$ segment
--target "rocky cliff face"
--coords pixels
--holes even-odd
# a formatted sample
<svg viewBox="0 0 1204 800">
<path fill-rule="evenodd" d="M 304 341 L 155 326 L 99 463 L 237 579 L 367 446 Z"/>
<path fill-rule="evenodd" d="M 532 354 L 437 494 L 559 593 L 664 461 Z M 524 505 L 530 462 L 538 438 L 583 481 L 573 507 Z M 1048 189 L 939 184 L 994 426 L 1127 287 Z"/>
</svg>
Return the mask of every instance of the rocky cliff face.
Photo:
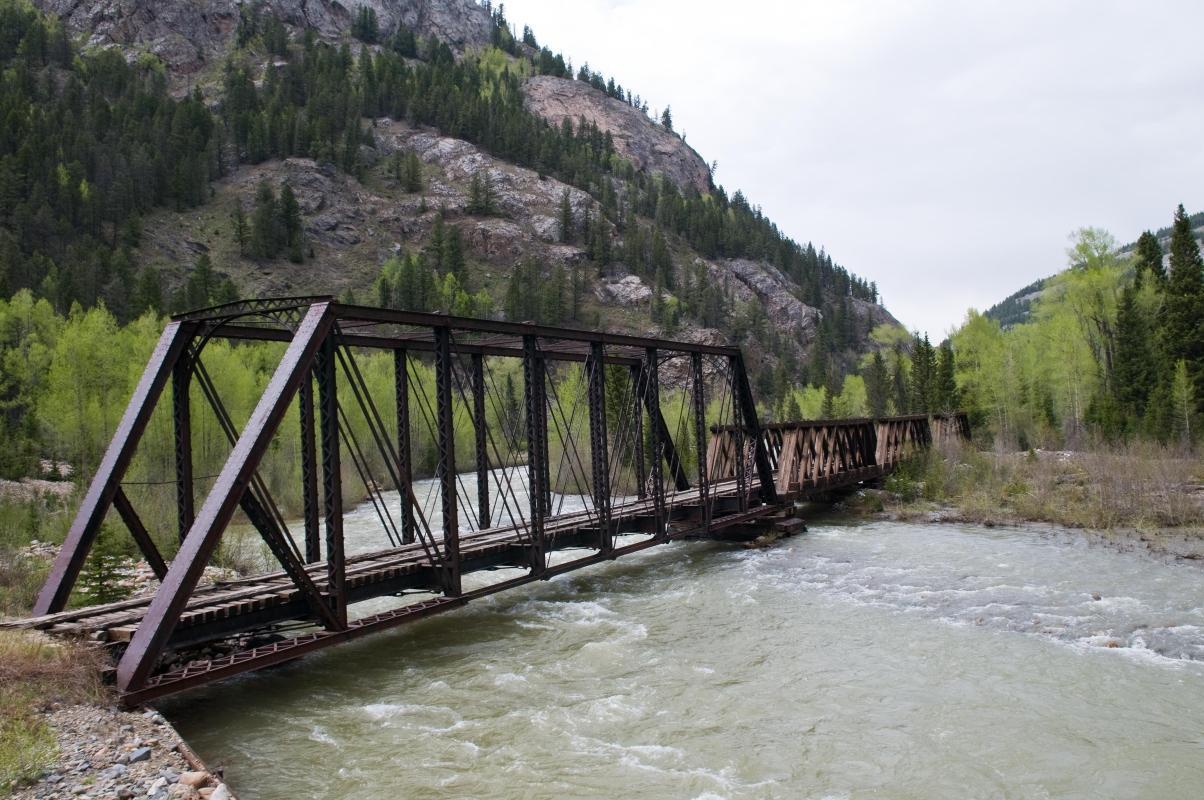
<svg viewBox="0 0 1204 800">
<path fill-rule="evenodd" d="M 524 83 L 524 100 L 527 108 L 555 125 L 567 119 L 575 124 L 583 118 L 597 125 L 600 131 L 612 133 L 617 151 L 639 169 L 663 174 L 683 189 L 693 187 L 702 193 L 710 190 L 711 178 L 707 163 L 679 137 L 651 121 L 647 116 L 629 105 L 614 99 L 582 82 L 547 76 L 536 76 Z"/>
<path fill-rule="evenodd" d="M 146 50 L 161 58 L 176 77 L 193 75 L 218 58 L 229 48 L 240 17 L 241 0 L 189 0 L 185 2 L 163 2 L 159 0 L 35 0 L 35 5 L 61 18 L 72 29 L 89 35 L 94 45 L 117 45 Z M 284 0 L 267 0 L 261 8 L 297 29 L 312 29 L 325 38 L 336 38 L 350 28 L 355 13 L 362 5 L 376 10 L 381 30 L 387 35 L 403 24 L 422 37 L 436 37 L 458 50 L 490 43 L 492 26 L 488 11 L 470 0 Z"/>
</svg>

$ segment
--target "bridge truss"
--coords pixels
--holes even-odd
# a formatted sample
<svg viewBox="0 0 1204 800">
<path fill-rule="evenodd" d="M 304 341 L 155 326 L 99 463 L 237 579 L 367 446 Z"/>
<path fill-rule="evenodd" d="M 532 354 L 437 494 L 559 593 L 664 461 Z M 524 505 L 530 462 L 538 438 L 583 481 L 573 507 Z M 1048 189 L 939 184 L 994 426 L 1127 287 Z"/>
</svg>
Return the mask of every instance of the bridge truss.
<svg viewBox="0 0 1204 800">
<path fill-rule="evenodd" d="M 326 297 L 238 302 L 176 317 L 164 330 L 56 559 L 27 627 L 101 640 L 114 652 L 117 685 L 126 703 L 136 703 L 292 659 L 325 647 L 461 606 L 470 600 L 682 538 L 737 538 L 810 493 L 881 477 L 905 456 L 940 435 L 965 436 L 964 416 L 930 421 L 928 417 L 761 425 L 739 348 L 345 305 Z M 154 595 L 96 607 L 67 610 L 81 573 L 110 510 L 117 513 L 160 582 Z M 123 484 L 159 406 L 170 409 L 174 459 L 175 520 L 145 522 Z M 280 360 L 249 418 L 239 426 L 222 399 L 222 376 L 206 369 L 205 348 L 215 340 L 274 343 Z M 279 568 L 253 578 L 201 586 L 202 574 L 233 525 L 251 526 Z M 293 406 L 300 426 L 298 468 L 301 519 L 290 526 L 264 468 L 281 454 L 282 425 Z M 195 475 L 194 428 L 201 417 L 221 430 L 229 448 L 217 476 Z M 344 502 L 365 498 L 380 529 L 369 545 L 345 536 Z M 390 361 L 388 392 L 366 374 L 365 360 Z M 416 440 L 433 443 L 433 464 L 415 462 Z"/>
</svg>

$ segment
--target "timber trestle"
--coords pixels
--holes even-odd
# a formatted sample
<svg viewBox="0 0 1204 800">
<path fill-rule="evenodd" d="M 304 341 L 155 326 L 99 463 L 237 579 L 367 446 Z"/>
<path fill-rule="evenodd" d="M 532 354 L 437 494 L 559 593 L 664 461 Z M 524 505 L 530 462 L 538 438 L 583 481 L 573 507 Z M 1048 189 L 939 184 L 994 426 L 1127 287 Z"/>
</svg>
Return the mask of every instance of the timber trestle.
<svg viewBox="0 0 1204 800">
<path fill-rule="evenodd" d="M 462 606 L 473 599 L 684 538 L 741 538 L 815 493 L 882 477 L 916 449 L 969 433 L 964 415 L 761 425 L 739 348 L 344 305 L 322 297 L 240 302 L 175 317 L 162 334 L 38 598 L 34 618 L 6 625 L 94 639 L 112 649 L 117 687 L 130 705 L 289 660 L 331 645 Z M 97 606 L 68 609 L 91 550 L 111 509 L 128 530 L 160 583 L 153 595 Z M 277 358 L 275 371 L 244 423 L 224 404 L 222 375 L 206 369 L 206 349 L 216 340 L 257 344 L 256 358 Z M 131 475 L 157 412 L 170 418 L 174 519 L 145 519 L 137 509 L 148 504 Z M 259 537 L 275 568 L 250 578 L 203 585 L 204 571 L 227 538 Z M 375 533 L 348 532 L 344 503 L 354 499 L 371 508 Z M 200 422 L 221 433 L 222 453 L 195 446 Z M 294 523 L 282 512 L 280 496 L 290 497 Z M 281 475 L 296 476 L 298 486 L 283 487 Z"/>
</svg>

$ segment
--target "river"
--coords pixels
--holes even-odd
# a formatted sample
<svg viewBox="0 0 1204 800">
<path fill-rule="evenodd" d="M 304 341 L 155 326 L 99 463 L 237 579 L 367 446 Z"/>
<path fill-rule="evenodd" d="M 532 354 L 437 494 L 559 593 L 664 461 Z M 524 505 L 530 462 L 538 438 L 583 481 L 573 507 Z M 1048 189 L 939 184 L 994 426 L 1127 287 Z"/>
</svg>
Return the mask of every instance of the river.
<svg viewBox="0 0 1204 800">
<path fill-rule="evenodd" d="M 1204 574 L 1199 567 L 1089 545 L 1069 534 L 971 526 L 831 523 L 767 550 L 751 551 L 710 543 L 679 543 L 478 601 L 464 609 L 185 696 L 163 709 L 205 760 L 222 766 L 242 800 L 285 798 L 613 798 L 1086 798 L 1199 797 L 1204 790 Z M 370 536 L 371 510 L 348 520 L 348 537 Z"/>
</svg>

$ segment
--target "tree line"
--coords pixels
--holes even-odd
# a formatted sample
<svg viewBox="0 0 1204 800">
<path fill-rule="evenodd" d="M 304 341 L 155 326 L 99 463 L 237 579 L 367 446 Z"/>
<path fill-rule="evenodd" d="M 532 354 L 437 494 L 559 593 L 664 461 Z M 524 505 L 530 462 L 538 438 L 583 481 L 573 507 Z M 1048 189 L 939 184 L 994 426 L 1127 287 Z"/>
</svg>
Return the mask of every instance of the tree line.
<svg viewBox="0 0 1204 800">
<path fill-rule="evenodd" d="M 1092 228 L 1079 231 L 1069 252 L 1070 269 L 1047 281 L 1026 322 L 1005 330 L 996 322 L 974 312 L 952 338 L 958 382 L 970 410 L 1006 442 L 1023 447 L 1073 445 L 1092 439 L 1115 441 L 1138 439 L 1188 443 L 1199 440 L 1204 401 L 1204 267 L 1191 220 L 1181 205 L 1175 211 L 1166 252 L 1157 234 L 1146 231 L 1133 248 L 1120 250 L 1108 232 Z"/>
</svg>

